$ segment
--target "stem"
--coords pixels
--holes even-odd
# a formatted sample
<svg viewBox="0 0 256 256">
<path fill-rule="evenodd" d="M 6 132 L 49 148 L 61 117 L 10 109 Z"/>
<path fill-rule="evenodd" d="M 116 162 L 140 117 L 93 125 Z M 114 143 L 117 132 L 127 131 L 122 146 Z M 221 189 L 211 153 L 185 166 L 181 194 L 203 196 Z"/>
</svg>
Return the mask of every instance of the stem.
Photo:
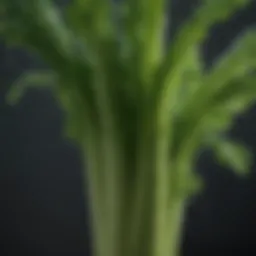
<svg viewBox="0 0 256 256">
<path fill-rule="evenodd" d="M 180 254 L 180 249 L 182 237 L 183 225 L 184 216 L 185 204 L 185 200 L 183 199 L 175 199 L 171 204 L 169 211 L 168 218 L 169 220 L 167 224 L 169 235 L 167 235 L 168 239 L 167 249 L 166 252 L 166 256 L 179 256 Z"/>
<path fill-rule="evenodd" d="M 178 199 L 177 194 L 170 195 L 170 183 L 169 166 L 163 157 L 168 154 L 163 151 L 157 153 L 157 137 L 152 124 L 145 122 L 142 128 L 147 128 L 141 137 L 139 142 L 134 144 L 134 149 L 137 153 L 137 158 L 130 157 L 125 149 L 119 150 L 118 154 L 114 153 L 117 151 L 112 148 L 111 162 L 120 164 L 113 166 L 115 174 L 120 174 L 116 178 L 114 182 L 107 179 L 99 181 L 99 177 L 95 178 L 95 171 L 98 175 L 102 174 L 106 175 L 110 167 L 100 163 L 102 158 L 109 156 L 109 152 L 95 150 L 90 152 L 89 162 L 93 162 L 94 170 L 90 170 L 89 181 L 91 189 L 91 193 L 93 225 L 95 249 L 95 256 L 178 256 L 179 250 L 179 245 L 185 201 L 182 197 Z M 126 181 L 130 173 L 134 174 L 130 182 Z M 113 190 L 112 186 L 116 186 L 116 194 L 107 192 Z M 103 181 L 103 185 L 98 183 Z M 113 197 L 111 201 L 110 194 Z M 109 201 L 106 201 L 106 195 Z"/>
</svg>

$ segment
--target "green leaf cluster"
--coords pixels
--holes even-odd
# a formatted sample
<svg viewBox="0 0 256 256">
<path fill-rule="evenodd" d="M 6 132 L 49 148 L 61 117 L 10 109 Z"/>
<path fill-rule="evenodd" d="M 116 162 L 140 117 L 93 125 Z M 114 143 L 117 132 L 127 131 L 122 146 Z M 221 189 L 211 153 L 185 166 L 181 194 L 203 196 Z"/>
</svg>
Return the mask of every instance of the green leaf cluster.
<svg viewBox="0 0 256 256">
<path fill-rule="evenodd" d="M 229 139 L 227 134 L 237 116 L 252 107 L 256 98 L 256 28 L 249 28 L 235 40 L 226 52 L 216 60 L 210 68 L 206 69 L 202 58 L 201 47 L 213 25 L 223 22 L 252 1 L 248 0 L 201 0 L 200 4 L 193 14 L 183 23 L 166 48 L 165 35 L 167 0 L 126 0 L 115 3 L 109 0 L 73 0 L 62 10 L 51 0 L 0 0 L 0 13 L 1 17 L 0 34 L 8 44 L 21 46 L 39 55 L 49 66 L 49 70 L 31 72 L 22 76 L 11 89 L 7 99 L 12 103 L 16 103 L 28 87 L 50 87 L 66 114 L 65 132 L 76 141 L 88 158 L 89 167 L 88 172 L 94 221 L 96 255 L 134 255 L 171 256 L 177 252 L 175 242 L 178 238 L 180 218 L 184 200 L 202 187 L 202 180 L 193 172 L 194 164 L 201 149 L 210 147 L 218 162 L 244 175 L 250 168 L 252 158 L 246 147 Z M 174 242 L 169 244 L 170 236 Z"/>
<path fill-rule="evenodd" d="M 51 0 L 31 0 L 17 1 L 1 0 L 2 25 L 1 33 L 8 42 L 23 45 L 39 54 L 47 61 L 56 74 L 39 71 L 23 78 L 17 87 L 16 96 L 28 86 L 52 85 L 70 117 L 67 122 L 69 127 L 78 127 L 82 129 L 68 129 L 73 136 L 80 140 L 82 136 L 79 131 L 85 129 L 88 124 L 96 129 L 108 122 L 119 123 L 118 129 L 126 129 L 127 133 L 122 137 L 137 136 L 136 127 L 142 112 L 147 108 L 155 108 L 159 117 L 157 121 L 169 134 L 171 155 L 178 155 L 189 146 L 193 152 L 199 147 L 210 146 L 214 151 L 216 147 L 208 143 L 208 138 L 219 136 L 220 142 L 224 131 L 229 129 L 235 117 L 250 107 L 255 100 L 256 36 L 255 29 L 251 28 L 238 38 L 228 50 L 206 72 L 201 56 L 201 44 L 207 36 L 211 26 L 218 22 L 223 22 L 238 10 L 251 1 L 245 0 L 203 0 L 192 16 L 181 27 L 172 40 L 167 50 L 163 48 L 164 43 L 165 11 L 167 4 L 164 0 L 158 1 L 130 0 L 115 4 L 107 0 L 73 0 L 62 13 Z"/>
</svg>

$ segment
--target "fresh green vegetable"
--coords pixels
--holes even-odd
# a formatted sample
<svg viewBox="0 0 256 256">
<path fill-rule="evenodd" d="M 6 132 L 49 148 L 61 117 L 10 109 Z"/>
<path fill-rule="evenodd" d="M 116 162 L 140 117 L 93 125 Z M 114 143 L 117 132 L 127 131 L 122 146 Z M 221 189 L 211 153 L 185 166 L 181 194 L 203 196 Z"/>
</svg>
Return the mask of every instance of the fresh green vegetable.
<svg viewBox="0 0 256 256">
<path fill-rule="evenodd" d="M 164 46 L 165 12 L 167 2 L 163 0 L 127 0 L 117 3 L 107 0 L 74 0 L 62 11 L 50 0 L 0 0 L 1 24 L 0 34 L 8 43 L 21 46 L 41 56 L 48 64 L 50 70 L 32 71 L 21 78 L 11 90 L 7 100 L 15 103 L 28 86 L 46 86 L 51 88 L 66 115 L 65 131 L 79 146 L 87 164 L 86 172 L 91 200 L 92 226 L 95 256 L 178 256 L 181 237 L 183 214 L 187 199 L 202 188 L 203 183 L 193 170 L 200 149 L 207 147 L 211 149 L 219 162 L 243 174 L 249 169 L 251 156 L 244 147 L 227 139 L 226 133 L 231 126 L 235 117 L 251 107 L 256 98 L 256 29 L 250 29 L 236 40 L 232 47 L 216 61 L 210 69 L 205 69 L 201 56 L 201 45 L 206 37 L 210 28 L 216 23 L 223 22 L 251 1 L 247 0 L 203 0 L 190 19 L 186 21 L 177 33 L 166 50 Z"/>
</svg>

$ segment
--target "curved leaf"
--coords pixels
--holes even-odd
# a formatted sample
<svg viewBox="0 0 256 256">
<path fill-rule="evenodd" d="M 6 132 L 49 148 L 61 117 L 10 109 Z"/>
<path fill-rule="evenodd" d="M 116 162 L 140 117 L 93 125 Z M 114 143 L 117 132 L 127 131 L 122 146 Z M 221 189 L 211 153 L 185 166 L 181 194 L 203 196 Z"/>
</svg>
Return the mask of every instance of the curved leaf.
<svg viewBox="0 0 256 256">
<path fill-rule="evenodd" d="M 237 79 L 240 79 L 247 75 L 256 70 L 256 29 L 251 29 L 245 33 L 245 35 L 238 39 L 233 45 L 234 46 L 217 61 L 209 72 L 203 77 L 202 81 L 203 87 L 202 85 L 188 102 L 184 111 L 188 117 L 189 116 L 194 119 L 202 114 L 202 112 L 207 111 L 209 106 L 213 104 L 214 97 L 232 83 L 236 82 Z"/>
<path fill-rule="evenodd" d="M 197 8 L 194 14 L 182 27 L 179 31 L 169 49 L 166 57 L 162 65 L 160 66 L 159 71 L 156 77 L 156 90 L 164 95 L 162 95 L 166 101 L 170 101 L 170 95 L 176 94 L 172 92 L 180 85 L 177 82 L 177 77 L 181 76 L 183 71 L 189 57 L 189 53 L 193 50 L 195 46 L 203 42 L 206 37 L 211 26 L 218 22 L 222 22 L 251 0 L 204 0 L 202 6 Z"/>
<path fill-rule="evenodd" d="M 180 182 L 179 186 L 181 194 L 180 195 L 180 196 L 184 196 L 184 198 L 188 198 L 186 197 L 197 194 L 201 192 L 204 188 L 204 183 L 201 177 L 197 174 L 191 171 L 188 175 L 187 173 L 187 178 Z"/>
<path fill-rule="evenodd" d="M 25 45 L 42 56 L 46 60 L 57 70 L 64 72 L 66 72 L 66 66 L 68 61 L 72 62 L 76 51 L 76 39 L 73 33 L 68 28 L 61 16 L 60 10 L 57 7 L 51 0 L 26 0 L 22 1 L 16 0 L 11 1 L 3 0 L 1 2 L 5 10 L 4 19 L 6 24 L 5 37 L 9 38 L 14 41 L 15 44 L 17 39 L 21 45 Z"/>
<path fill-rule="evenodd" d="M 78 91 L 72 90 L 61 90 L 59 94 L 57 95 L 59 102 L 64 110 L 65 111 L 64 124 L 63 136 L 71 140 L 79 145 L 82 145 L 89 138 L 85 137 L 92 133 L 91 132 L 90 127 L 91 123 L 89 119 L 90 117 L 90 113 L 88 113 L 88 108 L 82 100 L 81 95 L 76 92 Z M 94 124 L 94 133 L 97 130 Z"/>
<path fill-rule="evenodd" d="M 27 89 L 32 88 L 51 88 L 53 89 L 57 86 L 58 82 L 58 78 L 57 74 L 51 71 L 29 71 L 21 76 L 12 86 L 6 98 L 7 102 L 11 105 L 13 105 L 17 104 L 24 95 L 25 94 Z"/>
<path fill-rule="evenodd" d="M 210 106 L 201 119 L 201 124 L 204 128 L 205 133 L 212 134 L 216 134 L 227 131 L 231 126 L 235 118 L 242 113 L 247 110 L 255 103 L 256 97 L 256 76 L 248 76 L 241 80 L 230 84 L 225 90 L 221 91 L 215 96 L 211 106 Z"/>
<path fill-rule="evenodd" d="M 185 198 L 189 196 L 194 195 L 200 192 L 204 189 L 204 183 L 202 179 L 198 173 L 193 171 L 192 167 L 191 162 L 185 159 L 184 158 L 182 163 L 178 163 L 179 167 L 182 167 L 182 169 L 178 169 L 177 172 L 172 172 L 171 175 L 170 185 L 171 190 L 170 194 L 174 195 L 178 197 L 185 197 Z"/>
<path fill-rule="evenodd" d="M 186 101 L 177 118 L 177 124 L 176 133 L 180 134 L 177 138 L 184 139 L 190 136 L 196 129 L 200 129 L 202 133 L 202 136 L 207 133 L 224 131 L 230 127 L 234 118 L 250 107 L 256 98 L 256 93 L 255 86 L 256 80 L 253 74 L 256 67 L 256 52 L 255 48 L 256 42 L 256 32 L 248 31 L 245 36 L 238 40 L 232 50 L 226 54 L 217 62 L 209 73 L 204 76 L 201 81 L 202 84 L 196 92 Z M 176 142 L 177 146 L 180 142 Z"/>
<path fill-rule="evenodd" d="M 189 116 L 185 116 L 180 113 L 174 118 L 174 136 L 173 151 L 177 154 L 179 153 L 180 147 L 186 143 L 191 143 L 193 142 L 204 146 L 205 141 L 209 138 L 228 131 L 231 127 L 236 117 L 248 109 L 255 103 L 256 97 L 256 76 L 252 75 L 231 83 L 227 86 L 214 97 L 211 104 L 206 108 L 201 110 L 201 115 L 194 119 Z"/>
<path fill-rule="evenodd" d="M 239 175 L 243 175 L 247 174 L 251 167 L 252 161 L 252 155 L 247 148 L 246 148 L 241 144 L 227 140 L 227 139 L 219 137 L 214 137 L 211 141 L 210 145 L 217 160 L 220 164 L 232 169 L 234 171 Z"/>
</svg>

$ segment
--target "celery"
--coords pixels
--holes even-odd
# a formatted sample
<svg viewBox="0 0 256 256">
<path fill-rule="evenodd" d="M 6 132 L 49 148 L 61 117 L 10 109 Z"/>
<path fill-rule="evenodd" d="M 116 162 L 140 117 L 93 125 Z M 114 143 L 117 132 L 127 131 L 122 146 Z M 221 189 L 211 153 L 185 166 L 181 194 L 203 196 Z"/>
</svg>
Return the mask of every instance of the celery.
<svg viewBox="0 0 256 256">
<path fill-rule="evenodd" d="M 49 64 L 49 70 L 31 72 L 22 76 L 11 89 L 7 99 L 14 104 L 19 99 L 27 87 L 46 87 L 51 89 L 66 115 L 64 131 L 79 147 L 87 163 L 86 179 L 90 195 L 94 256 L 177 256 L 182 235 L 182 227 L 186 202 L 192 195 L 201 191 L 204 183 L 194 172 L 194 164 L 201 149 L 207 147 L 211 149 L 219 162 L 242 174 L 250 169 L 251 158 L 247 149 L 237 143 L 230 141 L 225 134 L 232 124 L 234 117 L 249 108 L 256 100 L 256 32 L 252 29 L 238 39 L 232 48 L 225 53 L 209 70 L 205 70 L 201 57 L 201 46 L 209 30 L 215 23 L 224 21 L 250 1 L 246 0 L 203 0 L 190 19 L 185 22 L 166 50 L 164 46 L 165 16 L 166 0 L 127 0 L 115 4 L 108 0 L 73 0 L 62 13 L 51 0 L 0 0 L 0 10 L 2 18 L 0 33 L 7 43 L 21 45 L 26 49 L 39 55 Z"/>
</svg>

